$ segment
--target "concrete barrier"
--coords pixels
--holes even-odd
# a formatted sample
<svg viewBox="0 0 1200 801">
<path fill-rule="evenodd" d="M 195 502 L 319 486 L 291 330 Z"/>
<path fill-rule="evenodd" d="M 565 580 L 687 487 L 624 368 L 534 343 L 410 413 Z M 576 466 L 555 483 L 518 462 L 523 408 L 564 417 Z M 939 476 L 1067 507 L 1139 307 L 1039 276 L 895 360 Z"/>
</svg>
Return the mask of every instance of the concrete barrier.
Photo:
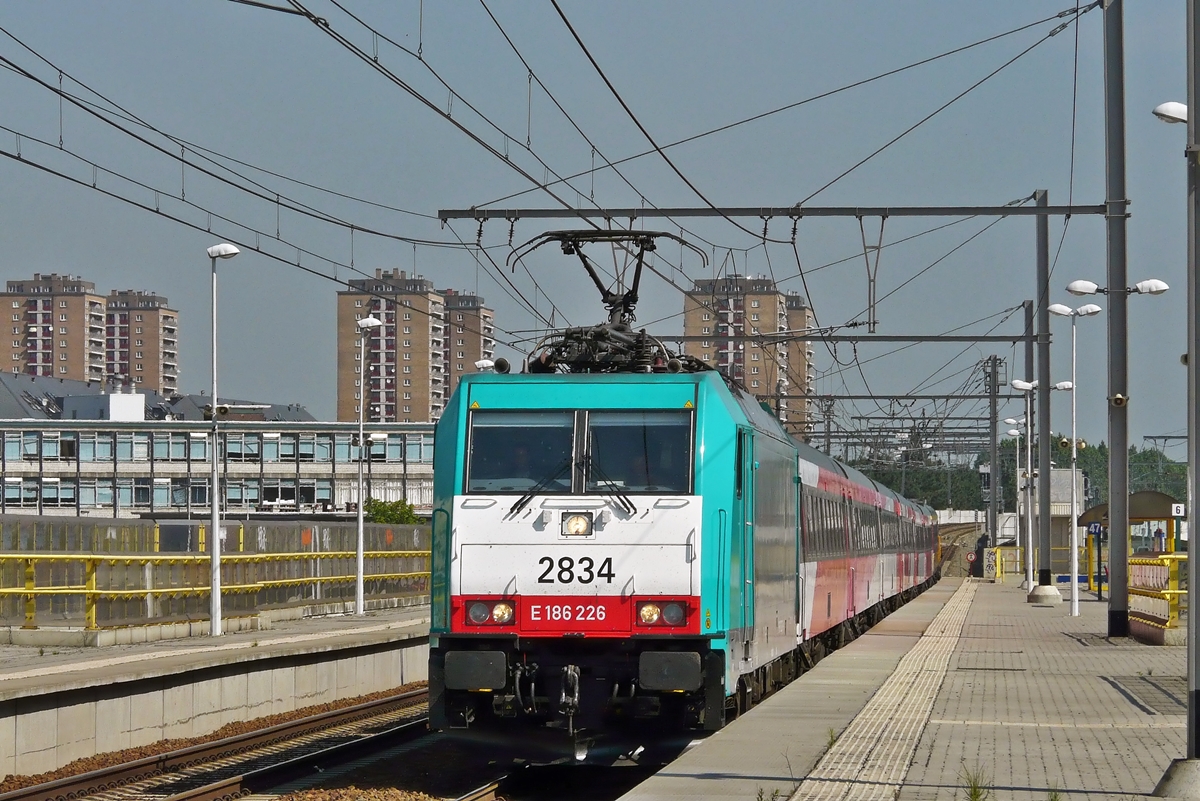
<svg viewBox="0 0 1200 801">
<path fill-rule="evenodd" d="M 227 724 L 380 691 L 427 678 L 428 638 L 424 633 L 399 633 L 393 640 L 340 647 L 314 645 L 280 654 L 253 655 L 252 646 L 214 660 L 183 669 L 164 664 L 138 674 L 107 678 L 99 674 L 73 681 L 8 691 L 0 682 L 0 775 L 39 773 L 54 770 L 78 758 L 154 743 L 164 739 L 204 736 Z"/>
</svg>

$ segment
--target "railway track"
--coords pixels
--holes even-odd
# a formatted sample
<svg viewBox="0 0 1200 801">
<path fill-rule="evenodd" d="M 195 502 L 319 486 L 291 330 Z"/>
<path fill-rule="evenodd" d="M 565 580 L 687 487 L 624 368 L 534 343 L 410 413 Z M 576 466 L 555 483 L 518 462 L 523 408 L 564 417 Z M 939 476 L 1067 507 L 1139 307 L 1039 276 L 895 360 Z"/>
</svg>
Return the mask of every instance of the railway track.
<svg viewBox="0 0 1200 801">
<path fill-rule="evenodd" d="M 1 794 L 0 801 L 63 801 L 86 798 L 90 801 L 208 801 L 232 798 L 289 781 L 312 772 L 314 768 L 356 758 L 408 738 L 424 737 L 426 690 L 417 690 L 280 724 L 271 727 Z"/>
</svg>

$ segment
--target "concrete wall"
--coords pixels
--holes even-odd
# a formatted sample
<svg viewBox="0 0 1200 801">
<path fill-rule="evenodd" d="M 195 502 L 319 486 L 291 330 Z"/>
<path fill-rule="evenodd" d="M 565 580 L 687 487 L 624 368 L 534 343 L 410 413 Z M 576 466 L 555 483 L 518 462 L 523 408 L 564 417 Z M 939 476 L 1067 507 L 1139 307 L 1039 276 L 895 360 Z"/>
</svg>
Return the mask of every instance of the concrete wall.
<svg viewBox="0 0 1200 801">
<path fill-rule="evenodd" d="M 231 722 L 251 719 L 374 692 L 427 678 L 428 638 L 423 636 L 397 641 L 352 647 L 333 651 L 287 655 L 194 669 L 161 676 L 98 685 L 0 701 L 0 774 L 33 774 L 54 770 L 78 758 L 157 742 L 164 739 L 204 736 Z"/>
</svg>

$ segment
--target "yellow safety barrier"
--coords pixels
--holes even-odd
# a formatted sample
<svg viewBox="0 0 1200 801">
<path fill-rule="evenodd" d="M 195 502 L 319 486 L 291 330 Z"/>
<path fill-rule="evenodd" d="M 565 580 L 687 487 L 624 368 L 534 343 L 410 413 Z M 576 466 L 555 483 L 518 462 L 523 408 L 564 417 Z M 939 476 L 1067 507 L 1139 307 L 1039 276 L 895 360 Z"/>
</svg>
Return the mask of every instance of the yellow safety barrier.
<svg viewBox="0 0 1200 801">
<path fill-rule="evenodd" d="M 1187 596 L 1187 590 L 1180 588 L 1180 564 L 1188 559 L 1187 553 L 1164 553 L 1151 556 L 1137 556 L 1129 558 L 1129 614 L 1131 618 L 1156 628 L 1163 629 L 1177 628 L 1179 624 L 1180 601 Z"/>
<path fill-rule="evenodd" d="M 150 599 L 198 598 L 210 595 L 212 585 L 196 580 L 208 574 L 197 569 L 210 565 L 211 557 L 201 554 L 80 554 L 28 553 L 0 554 L 0 600 L 14 596 L 24 598 L 24 628 L 37 628 L 38 598 L 75 597 L 82 596 L 84 625 L 88 629 L 100 628 L 97 611 L 100 600 L 109 600 Z M 313 587 L 313 599 L 320 598 L 321 585 L 340 585 L 355 581 L 355 551 L 222 554 L 223 594 L 244 596 L 279 588 Z M 101 587 L 98 579 L 101 566 L 110 570 L 134 566 L 143 567 L 142 586 L 135 588 Z M 156 586 L 154 567 L 193 569 L 186 585 Z M 431 552 L 422 550 L 364 551 L 365 560 L 393 559 L 423 559 L 427 564 Z M 427 570 L 365 573 L 364 582 L 380 582 L 430 578 Z M 53 573 L 56 565 L 77 578 L 38 582 L 38 565 Z M 257 573 L 259 567 L 312 574 L 275 577 L 246 576 L 247 571 Z M 18 585 L 2 586 L 9 576 L 18 577 Z M 69 568 L 82 565 L 82 583 L 78 583 L 79 571 Z"/>
</svg>

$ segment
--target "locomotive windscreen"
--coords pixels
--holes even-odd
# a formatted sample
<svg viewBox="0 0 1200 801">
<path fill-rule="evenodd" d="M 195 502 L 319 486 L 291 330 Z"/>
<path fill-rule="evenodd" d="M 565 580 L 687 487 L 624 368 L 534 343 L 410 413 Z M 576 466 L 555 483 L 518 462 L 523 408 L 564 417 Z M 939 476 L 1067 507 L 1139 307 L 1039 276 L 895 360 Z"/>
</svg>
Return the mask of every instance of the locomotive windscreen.
<svg viewBox="0 0 1200 801">
<path fill-rule="evenodd" d="M 535 486 L 546 493 L 569 492 L 571 487 L 570 467 L 573 449 L 573 413 L 567 412 L 477 412 L 471 414 L 471 441 L 467 483 L 469 492 L 523 492 Z"/>
<path fill-rule="evenodd" d="M 690 488 L 692 453 L 691 415 L 686 412 L 623 412 L 590 412 L 588 439 L 590 456 L 587 483 L 587 492 L 603 491 L 607 482 L 620 487 L 627 492 L 645 492 L 689 494 Z"/>
</svg>

